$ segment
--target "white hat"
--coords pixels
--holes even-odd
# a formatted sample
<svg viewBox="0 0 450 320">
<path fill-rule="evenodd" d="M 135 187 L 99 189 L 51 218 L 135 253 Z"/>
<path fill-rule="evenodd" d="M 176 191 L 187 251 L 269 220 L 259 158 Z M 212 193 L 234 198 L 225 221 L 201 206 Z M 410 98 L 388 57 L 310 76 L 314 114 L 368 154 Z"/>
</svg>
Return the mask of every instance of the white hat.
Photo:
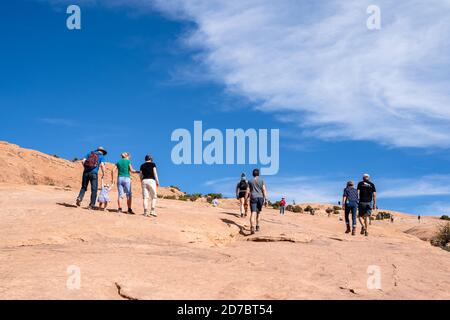
<svg viewBox="0 0 450 320">
<path fill-rule="evenodd" d="M 366 173 L 362 176 L 365 177 L 370 178 L 370 175 Z"/>
</svg>

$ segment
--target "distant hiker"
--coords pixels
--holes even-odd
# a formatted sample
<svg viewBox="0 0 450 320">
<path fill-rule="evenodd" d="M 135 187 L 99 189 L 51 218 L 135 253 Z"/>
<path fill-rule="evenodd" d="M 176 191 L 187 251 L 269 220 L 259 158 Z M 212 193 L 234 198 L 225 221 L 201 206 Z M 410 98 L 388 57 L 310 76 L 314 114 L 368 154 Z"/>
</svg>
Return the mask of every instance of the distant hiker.
<svg viewBox="0 0 450 320">
<path fill-rule="evenodd" d="M 285 214 L 286 201 L 285 198 L 282 198 L 280 202 L 280 214 L 283 215 Z"/>
<path fill-rule="evenodd" d="M 352 232 L 352 236 L 356 234 L 357 218 L 357 213 L 358 205 L 359 201 L 358 192 L 354 187 L 354 181 L 348 181 L 346 187 L 343 192 L 342 206 L 345 211 L 346 233 Z M 352 228 L 350 228 L 350 221 L 349 216 L 351 211 L 352 215 Z"/>
<path fill-rule="evenodd" d="M 105 211 L 110 201 L 109 193 L 111 189 L 112 186 L 108 185 L 110 184 L 104 184 L 103 178 L 102 180 L 102 188 L 99 197 L 99 206 L 100 210 Z"/>
<path fill-rule="evenodd" d="M 245 205 L 248 200 L 248 196 L 249 196 L 248 192 L 249 184 L 246 177 L 245 173 L 242 173 L 240 180 L 236 187 L 236 196 L 240 203 L 240 212 L 241 218 L 245 216 L 247 216 L 247 210 L 245 209 Z"/>
<path fill-rule="evenodd" d="M 256 232 L 260 231 L 260 227 L 259 222 L 260 218 L 260 214 L 264 205 L 267 200 L 267 191 L 265 183 L 263 179 L 259 177 L 260 175 L 260 170 L 256 168 L 253 172 L 253 179 L 249 183 L 250 202 L 251 212 L 250 218 L 251 234 L 255 234 L 255 230 L 253 220 L 254 222 L 253 216 L 256 220 Z"/>
<path fill-rule="evenodd" d="M 211 203 L 213 207 L 218 207 L 219 206 L 219 202 L 217 198 L 214 198 Z"/>
<path fill-rule="evenodd" d="M 394 223 L 394 217 L 391 213 L 391 218 L 390 219 L 391 223 Z"/>
<path fill-rule="evenodd" d="M 104 176 L 105 172 L 104 158 L 107 154 L 107 151 L 103 147 L 99 147 L 98 149 L 89 153 L 82 161 L 84 168 L 82 179 L 82 186 L 78 197 L 76 200 L 76 205 L 80 207 L 88 187 L 89 183 L 91 184 L 91 196 L 90 203 L 88 209 L 94 209 L 97 201 L 98 187 L 98 172 L 100 168 L 102 172 L 102 177 Z"/>
<path fill-rule="evenodd" d="M 144 204 L 144 216 L 148 216 L 149 214 L 152 216 L 157 217 L 156 211 L 157 195 L 157 189 L 159 186 L 159 180 L 156 165 L 153 161 L 152 156 L 148 155 L 145 158 L 145 163 L 141 165 L 140 169 L 142 185 L 142 189 Z M 151 205 L 150 214 L 148 207 L 150 199 L 151 201 Z"/>
<path fill-rule="evenodd" d="M 376 202 L 377 198 L 376 197 L 376 188 L 374 184 L 370 180 L 369 174 L 363 174 L 363 181 L 359 182 L 357 188 L 359 196 L 359 214 L 358 218 L 362 226 L 361 234 L 368 236 L 368 221 L 372 213 L 372 209 L 377 209 Z"/>
<path fill-rule="evenodd" d="M 418 216 L 418 221 L 420 224 L 421 218 L 420 213 Z"/>
<path fill-rule="evenodd" d="M 128 208 L 127 213 L 130 214 L 135 214 L 132 210 L 132 194 L 131 173 L 141 173 L 133 169 L 130 158 L 130 154 L 126 152 L 121 154 L 121 160 L 116 163 L 117 176 L 118 198 L 118 212 L 123 212 L 121 202 L 125 194 L 127 198 L 127 204 Z"/>
</svg>

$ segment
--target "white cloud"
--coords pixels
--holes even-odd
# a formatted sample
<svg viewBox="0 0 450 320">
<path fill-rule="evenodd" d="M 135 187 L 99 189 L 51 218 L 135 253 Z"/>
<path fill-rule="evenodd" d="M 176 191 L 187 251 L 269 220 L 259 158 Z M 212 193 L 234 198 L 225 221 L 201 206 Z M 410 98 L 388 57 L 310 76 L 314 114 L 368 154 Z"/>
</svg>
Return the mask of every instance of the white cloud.
<svg viewBox="0 0 450 320">
<path fill-rule="evenodd" d="M 192 21 L 196 25 L 184 38 L 186 44 L 201 50 L 202 54 L 196 57 L 216 80 L 224 84 L 229 91 L 245 97 L 256 104 L 260 110 L 288 115 L 289 120 L 304 128 L 303 134 L 326 139 L 368 140 L 392 146 L 409 147 L 450 147 L 450 75 L 450 0 L 417 0 L 401 1 L 379 0 L 375 3 L 381 8 L 382 28 L 378 31 L 369 31 L 366 26 L 366 8 L 374 2 L 370 0 L 324 1 L 268 0 L 83 0 L 83 4 L 101 3 L 107 7 L 128 6 L 141 13 L 157 9 L 172 18 Z M 68 3 L 68 0 L 48 0 L 54 3 Z"/>
<path fill-rule="evenodd" d="M 308 134 L 328 139 L 347 139 L 370 140 L 394 146 L 450 146 L 450 99 L 449 95 L 450 81 L 448 73 L 450 66 L 450 2 L 441 0 L 377 1 L 382 13 L 382 30 L 370 32 L 366 27 L 366 8 L 372 1 L 333 1 L 321 2 L 285 0 L 281 1 L 241 0 L 218 1 L 212 0 L 155 0 L 156 6 L 173 17 L 194 21 L 197 26 L 186 38 L 186 43 L 204 50 L 202 61 L 219 81 L 223 82 L 229 90 L 256 102 L 261 110 L 272 112 L 286 112 L 301 125 L 309 127 Z"/>
<path fill-rule="evenodd" d="M 441 196 L 450 195 L 450 185 L 448 182 L 450 178 L 450 175 L 430 175 L 425 177 L 402 179 L 388 179 L 380 180 L 380 185 L 384 187 L 379 193 L 379 198 L 408 198 L 430 196 Z"/>
</svg>

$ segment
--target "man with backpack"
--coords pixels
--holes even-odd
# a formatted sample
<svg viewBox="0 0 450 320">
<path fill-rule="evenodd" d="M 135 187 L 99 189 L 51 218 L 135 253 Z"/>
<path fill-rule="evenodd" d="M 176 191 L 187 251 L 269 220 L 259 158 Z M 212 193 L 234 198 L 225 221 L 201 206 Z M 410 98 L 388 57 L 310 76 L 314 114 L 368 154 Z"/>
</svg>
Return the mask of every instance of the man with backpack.
<svg viewBox="0 0 450 320">
<path fill-rule="evenodd" d="M 246 204 L 248 200 L 248 192 L 249 186 L 245 173 L 242 173 L 240 181 L 237 185 L 236 188 L 236 196 L 237 198 L 240 202 L 240 212 L 241 218 L 248 215 L 247 214 Z"/>
<path fill-rule="evenodd" d="M 89 183 L 91 184 L 91 196 L 90 203 L 88 209 L 93 210 L 96 204 L 97 199 L 98 187 L 98 173 L 101 168 L 103 178 L 105 173 L 105 169 L 104 158 L 107 154 L 107 151 L 103 147 L 99 147 L 98 149 L 89 153 L 82 161 L 84 168 L 82 180 L 82 186 L 78 197 L 76 201 L 76 205 L 80 207 L 88 187 Z"/>
</svg>

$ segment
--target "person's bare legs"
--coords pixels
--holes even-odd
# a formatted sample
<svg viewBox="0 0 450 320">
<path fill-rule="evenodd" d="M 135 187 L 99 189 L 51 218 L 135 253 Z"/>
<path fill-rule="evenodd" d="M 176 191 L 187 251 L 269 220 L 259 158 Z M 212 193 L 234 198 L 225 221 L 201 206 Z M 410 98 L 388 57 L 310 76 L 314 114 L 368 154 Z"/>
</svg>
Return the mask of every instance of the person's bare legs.
<svg viewBox="0 0 450 320">
<path fill-rule="evenodd" d="M 127 202 L 128 210 L 131 210 L 132 206 L 132 198 L 131 196 L 127 198 Z"/>
<path fill-rule="evenodd" d="M 368 235 L 368 219 L 371 217 L 368 215 L 364 215 L 365 232 L 365 235 Z"/>
<path fill-rule="evenodd" d="M 260 214 L 260 212 L 258 212 L 256 216 L 256 224 L 257 228 L 259 228 Z"/>
<path fill-rule="evenodd" d="M 250 221 L 251 233 L 254 234 L 255 230 L 254 224 L 253 223 L 253 219 L 254 221 L 253 217 L 256 216 L 255 220 L 257 220 L 257 214 L 258 216 L 257 212 L 251 212 L 250 217 Z"/>
<path fill-rule="evenodd" d="M 245 209 L 244 206 L 245 202 L 245 198 L 241 198 L 239 199 L 240 203 L 240 210 L 241 218 L 244 214 Z"/>
<path fill-rule="evenodd" d="M 122 198 L 120 197 L 118 197 L 118 209 L 121 210 L 122 210 Z"/>
</svg>

